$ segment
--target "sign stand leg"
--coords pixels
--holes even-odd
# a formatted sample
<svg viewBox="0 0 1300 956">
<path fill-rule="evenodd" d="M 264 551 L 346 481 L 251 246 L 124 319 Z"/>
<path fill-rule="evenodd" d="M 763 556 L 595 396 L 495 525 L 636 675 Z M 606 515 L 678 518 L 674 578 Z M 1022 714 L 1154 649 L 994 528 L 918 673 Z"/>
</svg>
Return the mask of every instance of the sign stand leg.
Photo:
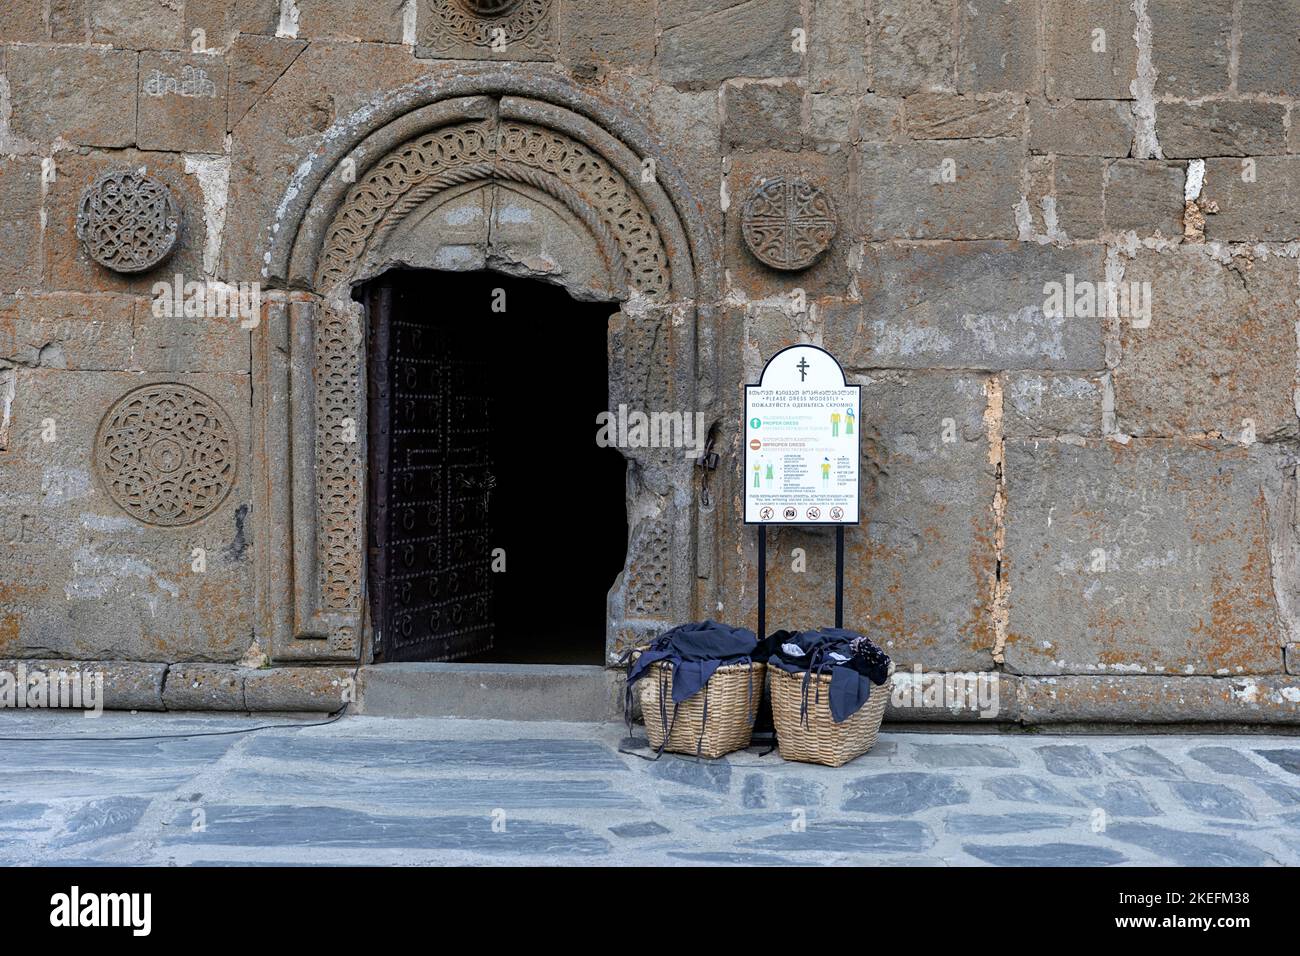
<svg viewBox="0 0 1300 956">
<path fill-rule="evenodd" d="M 835 580 L 835 628 L 843 628 L 843 588 L 844 566 L 844 527 L 840 524 L 836 529 L 836 557 Z"/>
<path fill-rule="evenodd" d="M 765 638 L 766 599 L 767 525 L 760 525 L 758 532 L 758 582 L 757 637 L 760 642 Z"/>
</svg>

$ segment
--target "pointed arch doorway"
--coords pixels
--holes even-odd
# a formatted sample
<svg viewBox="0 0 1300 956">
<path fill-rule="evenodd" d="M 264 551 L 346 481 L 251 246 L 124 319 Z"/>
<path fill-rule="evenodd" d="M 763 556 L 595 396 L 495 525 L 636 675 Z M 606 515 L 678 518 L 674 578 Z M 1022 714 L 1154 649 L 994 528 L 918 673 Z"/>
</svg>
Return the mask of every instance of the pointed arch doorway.
<svg viewBox="0 0 1300 956">
<path fill-rule="evenodd" d="M 501 663 L 600 664 L 604 656 L 608 597 L 627 559 L 626 462 L 618 449 L 597 444 L 597 416 L 608 408 L 608 302 L 577 302 L 560 286 L 490 271 L 456 273 L 396 269 L 368 282 L 358 294 L 368 306 L 368 588 L 375 661 L 461 661 Z"/>
</svg>

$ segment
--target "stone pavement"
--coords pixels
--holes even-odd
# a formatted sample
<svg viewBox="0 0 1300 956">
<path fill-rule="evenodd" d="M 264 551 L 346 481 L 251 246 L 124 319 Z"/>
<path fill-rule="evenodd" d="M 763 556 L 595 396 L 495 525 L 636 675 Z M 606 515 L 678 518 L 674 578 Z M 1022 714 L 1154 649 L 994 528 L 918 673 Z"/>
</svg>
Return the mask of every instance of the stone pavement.
<svg viewBox="0 0 1300 956">
<path fill-rule="evenodd" d="M 713 763 L 668 755 L 654 763 L 617 752 L 625 731 L 620 725 L 348 717 L 327 726 L 293 726 L 239 735 L 116 741 L 104 737 L 229 730 L 294 719 L 107 714 L 95 721 L 65 712 L 0 713 L 0 736 L 69 736 L 74 742 L 0 741 L 0 862 L 8 864 L 556 864 L 1257 865 L 1300 864 L 1300 738 L 1292 736 L 1078 735 L 884 732 L 872 753 L 838 770 L 784 762 L 754 749 Z"/>
</svg>

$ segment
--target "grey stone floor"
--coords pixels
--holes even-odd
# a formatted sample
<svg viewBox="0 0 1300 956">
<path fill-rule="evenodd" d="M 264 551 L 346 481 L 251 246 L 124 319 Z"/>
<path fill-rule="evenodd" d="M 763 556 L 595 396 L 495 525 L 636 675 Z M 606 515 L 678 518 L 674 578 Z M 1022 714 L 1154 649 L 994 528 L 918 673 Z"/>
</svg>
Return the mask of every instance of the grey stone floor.
<svg viewBox="0 0 1300 956">
<path fill-rule="evenodd" d="M 1300 736 L 1217 736 L 883 733 L 873 753 L 837 770 L 789 763 L 753 749 L 713 763 L 667 755 L 656 764 L 617 752 L 625 730 L 618 725 L 347 717 L 329 726 L 265 730 L 245 735 L 112 742 L 103 737 L 228 730 L 269 722 L 266 718 L 109 714 L 93 721 L 68 713 L 0 713 L 0 736 L 71 736 L 75 742 L 0 742 L 0 862 L 8 864 L 599 864 L 1214 865 L 1292 865 L 1300 863 Z"/>
</svg>

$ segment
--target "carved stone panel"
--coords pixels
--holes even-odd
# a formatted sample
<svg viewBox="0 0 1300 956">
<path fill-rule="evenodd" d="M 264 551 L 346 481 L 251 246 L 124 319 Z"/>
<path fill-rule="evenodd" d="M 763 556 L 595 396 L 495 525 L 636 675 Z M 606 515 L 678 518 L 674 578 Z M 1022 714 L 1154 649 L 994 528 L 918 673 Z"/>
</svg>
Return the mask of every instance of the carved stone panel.
<svg viewBox="0 0 1300 956">
<path fill-rule="evenodd" d="M 416 55 L 430 57 L 472 59 L 538 60 L 553 59 L 556 43 L 555 0 L 419 0 Z"/>
<path fill-rule="evenodd" d="M 238 436 L 229 415 L 213 398 L 193 388 L 175 382 L 146 385 L 128 392 L 111 407 L 99 427 L 94 446 L 95 467 L 110 498 L 129 515 L 148 525 L 178 526 L 191 524 L 212 513 L 224 501 L 236 478 Z"/>
<path fill-rule="evenodd" d="M 789 271 L 801 270 L 813 264 L 828 248 L 837 230 L 838 220 L 830 198 L 818 188 L 804 181 L 773 178 L 765 181 L 757 187 L 742 209 L 742 234 L 746 244 L 755 257 L 772 268 Z"/>
<path fill-rule="evenodd" d="M 180 225 L 180 211 L 168 187 L 158 179 L 129 170 L 119 169 L 102 174 L 82 194 L 76 222 L 77 234 L 92 259 L 107 268 L 122 273 L 144 272 L 160 264 L 173 250 L 178 240 Z"/>
</svg>

